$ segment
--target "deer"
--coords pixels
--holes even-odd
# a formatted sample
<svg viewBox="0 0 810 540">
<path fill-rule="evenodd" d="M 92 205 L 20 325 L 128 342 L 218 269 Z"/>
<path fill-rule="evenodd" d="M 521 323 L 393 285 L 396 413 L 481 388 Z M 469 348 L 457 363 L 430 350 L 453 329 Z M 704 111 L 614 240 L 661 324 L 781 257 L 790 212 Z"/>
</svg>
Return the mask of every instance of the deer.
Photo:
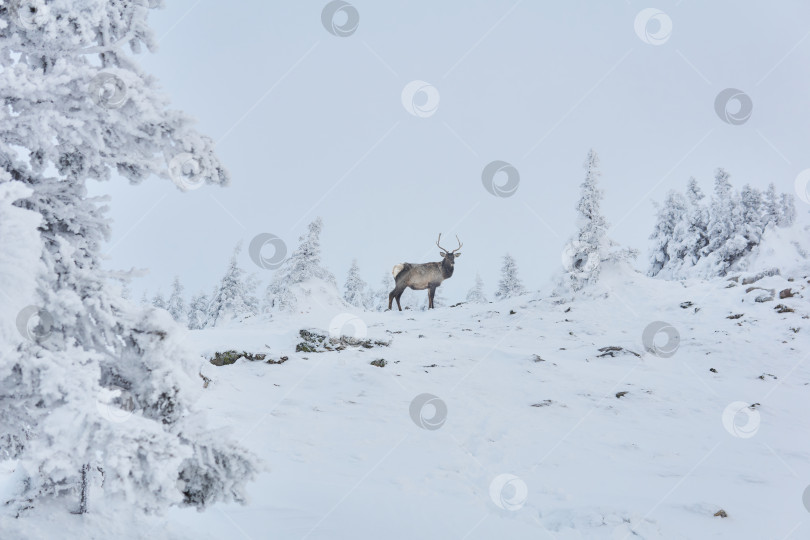
<svg viewBox="0 0 810 540">
<path fill-rule="evenodd" d="M 396 299 L 398 310 L 402 311 L 400 299 L 405 289 L 409 287 L 414 290 L 428 290 L 428 309 L 434 308 L 433 302 L 436 288 L 446 279 L 453 276 L 455 258 L 460 257 L 462 253 L 457 253 L 463 245 L 456 235 L 458 247 L 451 252 L 440 246 L 441 232 L 436 244 L 441 251 L 442 261 L 418 264 L 406 263 L 401 263 L 394 266 L 392 272 L 396 283 L 394 290 L 390 292 L 388 310 L 392 309 L 393 300 Z"/>
</svg>

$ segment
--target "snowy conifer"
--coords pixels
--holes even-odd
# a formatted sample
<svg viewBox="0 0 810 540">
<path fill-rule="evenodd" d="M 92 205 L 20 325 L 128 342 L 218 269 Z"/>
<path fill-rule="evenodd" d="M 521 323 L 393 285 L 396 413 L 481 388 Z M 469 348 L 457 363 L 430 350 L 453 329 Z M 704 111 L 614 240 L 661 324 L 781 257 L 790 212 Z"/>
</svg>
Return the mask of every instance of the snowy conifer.
<svg viewBox="0 0 810 540">
<path fill-rule="evenodd" d="M 251 292 L 251 287 L 244 277 L 245 271 L 238 265 L 238 256 L 241 250 L 241 244 L 236 246 L 224 275 L 209 304 L 206 326 L 215 326 L 256 314 L 258 312 L 256 302 Z"/>
<path fill-rule="evenodd" d="M 189 305 L 187 317 L 188 324 L 188 328 L 193 330 L 205 328 L 208 318 L 209 301 L 207 295 L 201 292 L 193 297 Z"/>
<path fill-rule="evenodd" d="M 636 250 L 627 250 L 611 251 L 615 243 L 606 237 L 607 223 L 600 210 L 603 193 L 598 186 L 598 179 L 601 175 L 598 154 L 591 148 L 583 165 L 586 170 L 585 179 L 581 185 L 581 197 L 576 207 L 578 231 L 566 246 L 563 256 L 569 285 L 575 291 L 583 288 L 586 284 L 598 280 L 601 262 L 623 260 L 637 256 Z"/>
<path fill-rule="evenodd" d="M 174 179 L 180 188 L 199 183 L 226 184 L 229 178 L 214 154 L 213 141 L 194 132 L 186 115 L 167 109 L 167 100 L 158 93 L 156 80 L 143 73 L 128 53 L 155 49 L 157 42 L 147 23 L 147 12 L 162 2 L 111 2 L 103 0 L 68 0 L 49 2 L 35 1 L 32 9 L 24 2 L 17 11 L 6 1 L 0 15 L 0 87 L 7 110 L 0 128 L 0 183 L 21 182 L 30 192 L 14 205 L 39 215 L 40 262 L 34 304 L 51 319 L 49 330 L 17 344 L 14 354 L 0 356 L 0 441 L 15 436 L 18 480 L 10 507 L 37 508 L 43 499 L 61 500 L 64 509 L 88 511 L 87 487 L 94 473 L 103 475 L 102 490 L 106 501 L 120 500 L 136 510 L 161 511 L 171 504 L 190 504 L 201 508 L 220 500 L 243 500 L 244 484 L 255 472 L 252 457 L 205 427 L 203 414 L 190 412 L 198 390 L 195 355 L 180 345 L 179 327 L 158 310 L 138 308 L 122 298 L 102 268 L 101 249 L 110 232 L 103 201 L 87 196 L 87 180 L 108 180 L 115 174 L 136 184 L 153 175 Z M 131 413 L 123 423 L 111 411 Z M 10 216 L 0 212 L 2 232 Z"/>
<path fill-rule="evenodd" d="M 525 293 L 525 289 L 518 275 L 516 262 L 512 256 L 507 253 L 503 258 L 503 263 L 501 271 L 501 276 L 495 296 L 500 300 L 520 295 Z"/>
<path fill-rule="evenodd" d="M 687 202 L 683 195 L 671 190 L 657 214 L 657 221 L 653 233 L 650 237 L 654 243 L 651 255 L 651 266 L 648 275 L 655 276 L 671 261 L 681 261 L 685 254 L 685 241 L 687 210 Z"/>
<path fill-rule="evenodd" d="M 688 277 L 681 269 L 692 266 L 700 266 L 699 276 L 723 276 L 733 269 L 759 244 L 766 229 L 770 225 L 785 227 L 791 225 L 795 217 L 792 195 L 786 194 L 778 195 L 772 182 L 764 193 L 746 184 L 738 193 L 733 187 L 725 170 L 716 169 L 714 193 L 709 207 L 702 203 L 703 195 L 694 178 L 690 179 L 686 192 L 688 203 L 681 220 L 675 218 L 682 210 L 680 204 L 672 205 L 674 198 L 680 198 L 676 193 L 669 195 L 659 216 L 659 221 L 651 237 L 655 240 L 653 251 L 653 266 L 649 274 L 656 275 L 665 270 L 664 277 Z M 662 250 L 663 240 L 666 239 L 666 256 Z M 677 227 L 683 227 L 682 233 L 673 228 L 672 223 Z"/>
<path fill-rule="evenodd" d="M 687 224 L 687 229 L 683 244 L 686 246 L 686 251 L 687 257 L 684 262 L 688 265 L 694 265 L 701 256 L 703 249 L 709 244 L 708 230 L 709 212 L 707 206 L 702 202 L 705 196 L 694 177 L 691 177 L 688 183 L 686 195 L 689 202 L 689 207 L 686 214 Z"/>
<path fill-rule="evenodd" d="M 779 216 L 776 224 L 781 227 L 789 227 L 794 224 L 796 215 L 794 200 L 794 198 L 792 194 L 783 193 L 780 197 L 779 206 Z"/>
<path fill-rule="evenodd" d="M 734 191 L 729 180 L 730 175 L 723 168 L 718 168 L 715 175 L 715 191 L 711 203 L 711 208 L 708 228 L 709 244 L 704 250 L 704 254 L 712 253 L 716 259 L 714 263 L 716 275 L 722 276 L 726 274 L 730 266 L 744 254 L 749 245 L 744 235 L 744 227 L 742 217 L 742 209 L 738 194 Z"/>
<path fill-rule="evenodd" d="M 172 291 L 167 303 L 166 309 L 167 309 L 174 320 L 181 323 L 185 322 L 187 317 L 185 301 L 183 297 L 183 287 L 178 276 L 175 276 L 172 285 Z"/>
<path fill-rule="evenodd" d="M 466 296 L 466 301 L 470 303 L 486 303 L 487 299 L 484 290 L 484 285 L 482 280 L 480 274 L 476 274 L 475 284 L 468 292 Z"/>
<path fill-rule="evenodd" d="M 19 361 L 19 351 L 25 342 L 15 323 L 25 308 L 36 301 L 37 277 L 44 268 L 41 259 L 42 243 L 38 228 L 42 220 L 37 213 L 15 206 L 19 201 L 31 195 L 32 190 L 21 182 L 10 181 L 6 172 L 0 168 L 0 265 L 0 289 L 3 299 L 0 303 L 0 461 L 17 458 L 23 451 L 36 429 L 35 421 L 44 411 L 39 411 L 35 408 L 38 395 L 32 387 L 35 383 L 24 378 L 38 373 L 27 366 L 17 365 Z M 27 327 L 35 332 L 43 319 L 37 315 L 36 319 L 29 319 Z"/>
<path fill-rule="evenodd" d="M 780 217 L 780 207 L 779 200 L 774 183 L 771 181 L 764 196 L 762 218 L 764 227 L 770 224 L 777 225 Z"/>
<path fill-rule="evenodd" d="M 283 263 L 266 289 L 265 298 L 265 308 L 286 311 L 295 309 L 296 298 L 292 289 L 296 285 L 303 283 L 311 279 L 317 279 L 325 282 L 337 288 L 335 277 L 325 268 L 321 264 L 320 236 L 323 226 L 322 218 L 318 217 L 310 223 L 305 234 L 299 238 L 299 246 Z"/>
<path fill-rule="evenodd" d="M 759 244 L 765 226 L 763 222 L 763 215 L 762 211 L 763 205 L 762 193 L 758 190 L 747 184 L 742 189 L 740 193 L 741 232 L 747 243 L 746 249 L 749 251 L 754 246 Z"/>
<path fill-rule="evenodd" d="M 367 288 L 367 283 L 360 277 L 358 264 L 356 259 L 354 259 L 348 273 L 344 288 L 344 292 L 343 297 L 346 302 L 355 307 L 365 307 L 368 295 Z"/>
<path fill-rule="evenodd" d="M 152 299 L 151 303 L 153 307 L 160 309 L 167 309 L 167 303 L 164 297 L 159 290 Z"/>
</svg>

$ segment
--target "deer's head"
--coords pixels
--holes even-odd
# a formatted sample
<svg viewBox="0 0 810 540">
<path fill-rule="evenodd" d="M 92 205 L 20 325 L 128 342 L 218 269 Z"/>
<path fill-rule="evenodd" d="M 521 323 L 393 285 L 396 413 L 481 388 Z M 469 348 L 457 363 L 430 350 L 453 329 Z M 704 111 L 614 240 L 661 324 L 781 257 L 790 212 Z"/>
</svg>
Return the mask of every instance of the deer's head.
<svg viewBox="0 0 810 540">
<path fill-rule="evenodd" d="M 461 253 L 456 252 L 462 248 L 462 244 L 456 235 L 456 238 L 458 242 L 458 247 L 451 251 L 445 249 L 440 246 L 441 234 L 440 232 L 436 245 L 437 245 L 441 251 L 440 254 L 443 258 L 443 263 L 447 263 L 451 268 L 454 264 L 455 258 L 460 257 Z"/>
</svg>

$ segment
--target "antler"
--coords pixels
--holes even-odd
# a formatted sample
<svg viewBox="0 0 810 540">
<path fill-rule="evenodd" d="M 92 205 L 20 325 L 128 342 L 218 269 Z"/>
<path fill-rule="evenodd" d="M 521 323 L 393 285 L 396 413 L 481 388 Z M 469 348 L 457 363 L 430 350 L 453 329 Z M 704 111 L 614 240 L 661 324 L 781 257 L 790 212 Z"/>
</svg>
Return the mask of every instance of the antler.
<svg viewBox="0 0 810 540">
<path fill-rule="evenodd" d="M 461 243 L 456 234 L 456 238 L 458 242 L 458 244 L 459 244 L 457 248 L 452 251 L 452 253 L 454 253 L 459 250 L 460 250 L 463 244 Z"/>
<path fill-rule="evenodd" d="M 448 250 L 440 246 L 441 234 L 440 232 L 438 239 L 436 243 L 437 247 L 439 247 L 443 252 L 448 253 Z"/>
<path fill-rule="evenodd" d="M 456 238 L 459 244 L 457 248 L 451 251 L 447 250 L 444 248 L 440 246 L 441 234 L 441 232 L 437 241 L 436 244 L 443 252 L 448 253 L 454 253 L 461 249 L 462 245 L 463 245 L 456 235 Z"/>
</svg>

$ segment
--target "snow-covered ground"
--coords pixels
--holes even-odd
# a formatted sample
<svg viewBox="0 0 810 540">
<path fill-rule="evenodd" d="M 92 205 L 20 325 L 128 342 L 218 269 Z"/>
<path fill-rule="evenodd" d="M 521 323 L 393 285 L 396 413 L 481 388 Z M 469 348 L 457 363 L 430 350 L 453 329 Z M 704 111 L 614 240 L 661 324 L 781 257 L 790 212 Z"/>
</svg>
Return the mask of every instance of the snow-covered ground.
<svg viewBox="0 0 810 540">
<path fill-rule="evenodd" d="M 647 278 L 617 267 L 605 268 L 597 289 L 572 301 L 531 294 L 495 303 L 414 311 L 348 314 L 322 291 L 315 291 L 306 313 L 188 333 L 186 341 L 201 354 L 201 375 L 212 379 L 197 405 L 264 461 L 267 469 L 251 487 L 249 505 L 218 505 L 202 513 L 177 509 L 143 523 L 91 497 L 91 513 L 82 517 L 39 509 L 27 520 L 3 520 L 9 537 L 46 535 L 57 525 L 66 537 L 76 537 L 279 538 L 806 538 L 810 522 L 801 498 L 810 481 L 810 362 L 808 275 L 768 276 L 750 284 L 726 280 L 675 282 Z M 312 353 L 296 352 L 300 329 L 329 329 L 391 344 Z M 267 354 L 266 361 L 289 357 L 282 365 L 242 359 L 217 368 L 202 358 L 231 349 Z M 668 345 L 666 330 L 657 334 L 658 355 L 645 350 L 643 331 L 656 320 L 670 324 L 681 339 Z M 412 419 L 412 401 L 426 392 L 439 400 L 426 403 Z M 599 351 L 604 347 L 623 347 L 612 356 Z M 771 290 L 777 295 L 770 301 L 754 301 Z M 778 299 L 783 289 L 791 289 L 797 296 Z M 382 368 L 370 364 L 381 357 L 388 363 Z M 795 310 L 779 314 L 778 304 Z M 722 508 L 728 517 L 713 516 Z"/>
<path fill-rule="evenodd" d="M 134 537 L 223 538 L 607 538 L 736 538 L 806 538 L 810 532 L 810 517 L 801 497 L 810 483 L 810 362 L 808 275 L 771 276 L 749 284 L 721 279 L 680 283 L 652 279 L 616 267 L 604 269 L 599 288 L 570 302 L 532 294 L 495 303 L 422 311 L 356 313 L 353 319 L 316 294 L 305 314 L 188 333 L 187 341 L 205 357 L 230 349 L 267 354 L 267 360 L 289 359 L 281 364 L 242 360 L 219 368 L 201 360 L 201 374 L 212 379 L 197 405 L 263 460 L 267 469 L 251 487 L 249 505 L 219 505 L 207 511 L 174 510 L 143 525 L 126 524 L 131 519 L 95 500 L 95 514 L 58 518 L 66 537 L 102 537 L 111 533 Z M 391 345 L 313 353 L 295 352 L 300 328 L 330 330 L 365 336 Z M 656 320 L 670 324 L 681 338 L 669 344 L 666 330 L 657 334 L 658 355 L 644 349 L 643 331 Z M 426 403 L 413 420 L 412 400 L 427 392 L 439 400 Z M 777 294 L 772 301 L 754 301 L 771 290 Z M 604 347 L 623 347 L 612 356 L 599 351 Z M 382 357 L 388 363 L 382 368 L 369 364 Z M 783 289 L 799 295 L 779 300 Z M 778 304 L 795 310 L 779 314 Z M 728 517 L 713 516 L 722 509 Z"/>
</svg>

